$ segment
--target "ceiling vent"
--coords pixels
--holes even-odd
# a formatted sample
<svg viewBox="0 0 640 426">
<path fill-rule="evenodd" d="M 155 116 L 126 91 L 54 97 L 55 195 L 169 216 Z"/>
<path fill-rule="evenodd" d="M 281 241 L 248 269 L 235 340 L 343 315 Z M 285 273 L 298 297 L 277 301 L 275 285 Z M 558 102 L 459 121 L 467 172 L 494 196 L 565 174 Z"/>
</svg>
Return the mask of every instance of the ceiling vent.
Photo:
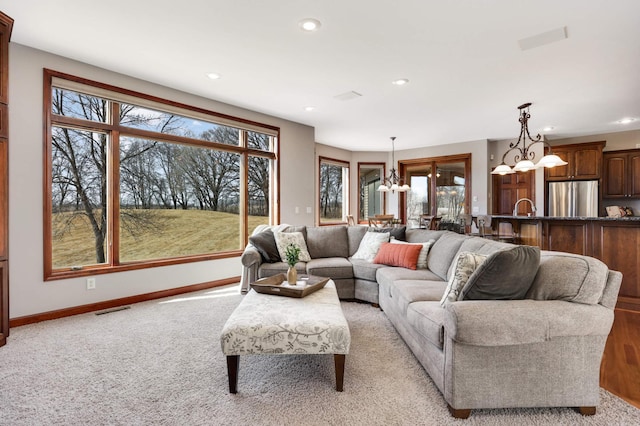
<svg viewBox="0 0 640 426">
<path fill-rule="evenodd" d="M 567 37 L 566 27 L 561 27 L 556 29 L 555 29 L 542 33 L 526 38 L 519 40 L 518 43 L 522 51 L 527 50 L 539 47 L 548 44 L 566 39 Z"/>
<path fill-rule="evenodd" d="M 348 91 L 350 92 L 345 92 L 345 93 L 334 96 L 334 98 L 339 100 L 344 101 L 350 100 L 358 98 L 362 96 L 363 95 L 359 93 L 354 91 Z"/>
</svg>

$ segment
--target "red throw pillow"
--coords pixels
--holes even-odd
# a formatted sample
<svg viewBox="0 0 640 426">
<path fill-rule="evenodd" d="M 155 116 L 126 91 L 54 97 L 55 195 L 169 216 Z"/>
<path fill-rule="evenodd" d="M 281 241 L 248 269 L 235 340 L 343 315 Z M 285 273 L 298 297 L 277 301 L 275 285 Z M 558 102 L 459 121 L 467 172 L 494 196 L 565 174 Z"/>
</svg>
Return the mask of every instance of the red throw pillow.
<svg viewBox="0 0 640 426">
<path fill-rule="evenodd" d="M 401 244 L 383 243 L 372 263 L 403 267 L 415 270 L 417 269 L 417 263 L 420 252 L 423 247 L 422 244 Z"/>
</svg>

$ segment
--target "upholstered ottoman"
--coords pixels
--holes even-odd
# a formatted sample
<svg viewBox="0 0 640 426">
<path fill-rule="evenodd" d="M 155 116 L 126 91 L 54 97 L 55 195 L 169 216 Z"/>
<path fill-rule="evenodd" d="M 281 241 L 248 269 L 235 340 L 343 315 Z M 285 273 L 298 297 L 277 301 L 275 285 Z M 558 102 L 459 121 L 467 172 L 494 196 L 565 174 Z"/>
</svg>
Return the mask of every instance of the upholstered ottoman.
<svg viewBox="0 0 640 426">
<path fill-rule="evenodd" d="M 351 338 L 348 324 L 343 314 L 337 294 L 334 282 L 330 279 L 325 287 L 303 298 L 294 298 L 258 293 L 253 290 L 249 291 L 224 325 L 221 335 L 222 352 L 226 355 L 229 381 L 229 392 L 237 393 L 239 355 L 280 354 L 334 354 L 336 381 L 336 391 L 343 391 L 345 357 L 349 351 Z"/>
</svg>

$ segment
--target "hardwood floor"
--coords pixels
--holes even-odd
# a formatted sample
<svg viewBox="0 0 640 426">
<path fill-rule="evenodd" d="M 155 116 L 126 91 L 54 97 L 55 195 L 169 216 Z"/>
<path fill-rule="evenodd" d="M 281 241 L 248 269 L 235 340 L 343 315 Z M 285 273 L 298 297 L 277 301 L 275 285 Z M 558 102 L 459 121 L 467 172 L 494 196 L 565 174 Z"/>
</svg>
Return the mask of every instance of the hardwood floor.
<svg viewBox="0 0 640 426">
<path fill-rule="evenodd" d="M 640 409 L 640 312 L 616 309 L 613 327 L 606 344 L 601 367 L 600 382 L 602 387 Z"/>
</svg>

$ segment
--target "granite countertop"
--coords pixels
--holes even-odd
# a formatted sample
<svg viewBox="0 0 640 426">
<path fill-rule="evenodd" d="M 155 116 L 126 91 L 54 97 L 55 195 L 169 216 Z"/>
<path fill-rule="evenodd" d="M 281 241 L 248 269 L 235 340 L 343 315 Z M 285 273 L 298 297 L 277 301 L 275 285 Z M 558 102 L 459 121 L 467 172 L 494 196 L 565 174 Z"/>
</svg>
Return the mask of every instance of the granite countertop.
<svg viewBox="0 0 640 426">
<path fill-rule="evenodd" d="M 640 216 L 624 217 L 617 218 L 609 217 L 561 217 L 539 216 L 523 216 L 501 215 L 491 215 L 492 218 L 500 219 L 521 220 L 550 220 L 573 221 L 636 221 L 640 222 Z"/>
</svg>

